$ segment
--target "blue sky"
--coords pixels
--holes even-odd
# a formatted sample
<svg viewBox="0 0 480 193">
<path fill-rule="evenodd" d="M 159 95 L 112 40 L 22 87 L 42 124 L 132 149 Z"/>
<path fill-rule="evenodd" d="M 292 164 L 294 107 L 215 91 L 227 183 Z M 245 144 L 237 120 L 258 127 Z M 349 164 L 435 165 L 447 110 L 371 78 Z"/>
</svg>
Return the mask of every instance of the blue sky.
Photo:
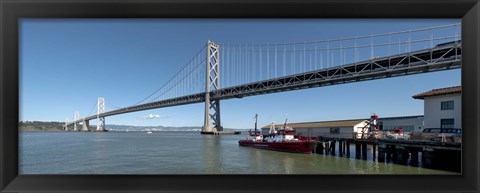
<svg viewBox="0 0 480 193">
<path fill-rule="evenodd" d="M 20 120 L 64 121 L 67 117 L 72 120 L 75 111 L 79 111 L 82 117 L 90 113 L 96 102 L 98 96 L 104 96 L 108 104 L 112 106 L 122 107 L 134 104 L 148 96 L 160 87 L 188 62 L 194 54 L 204 46 L 207 40 L 231 44 L 254 43 L 297 42 L 341 38 L 391 32 L 456 23 L 461 20 L 358 20 L 315 19 L 293 20 L 238 20 L 174 19 L 132 19 L 128 20 L 68 19 L 21 19 L 20 27 Z M 460 85 L 460 70 L 445 71 L 324 87 L 227 100 L 221 101 L 222 126 L 229 128 L 253 128 L 253 115 L 258 112 L 260 125 L 267 124 L 272 121 L 283 122 L 286 116 L 292 122 L 351 119 L 369 117 L 371 113 L 377 113 L 382 117 L 416 115 L 423 115 L 423 101 L 412 99 L 412 95 L 436 88 Z M 106 124 L 182 126 L 203 126 L 204 104 L 196 104 L 158 109 L 107 117 Z M 151 119 L 144 119 L 149 115 L 161 115 Z"/>
</svg>

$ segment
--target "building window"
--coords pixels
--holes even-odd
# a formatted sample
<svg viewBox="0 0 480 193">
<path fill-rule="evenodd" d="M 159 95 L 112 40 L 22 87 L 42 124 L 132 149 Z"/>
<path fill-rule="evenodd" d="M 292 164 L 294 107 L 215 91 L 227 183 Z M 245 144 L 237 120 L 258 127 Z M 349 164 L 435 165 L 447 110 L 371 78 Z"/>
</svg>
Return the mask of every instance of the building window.
<svg viewBox="0 0 480 193">
<path fill-rule="evenodd" d="M 338 128 L 330 128 L 330 134 L 339 134 L 340 133 L 340 129 Z"/>
<path fill-rule="evenodd" d="M 454 108 L 454 101 L 442 101 L 441 104 L 441 110 L 453 110 Z"/>
<path fill-rule="evenodd" d="M 454 119 L 441 119 L 441 128 L 454 128 Z"/>
</svg>

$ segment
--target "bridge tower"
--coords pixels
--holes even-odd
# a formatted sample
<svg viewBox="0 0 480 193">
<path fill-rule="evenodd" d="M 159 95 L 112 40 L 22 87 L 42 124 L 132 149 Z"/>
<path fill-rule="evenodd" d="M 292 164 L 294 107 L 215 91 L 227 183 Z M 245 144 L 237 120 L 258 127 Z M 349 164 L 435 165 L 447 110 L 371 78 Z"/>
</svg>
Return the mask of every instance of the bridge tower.
<svg viewBox="0 0 480 193">
<path fill-rule="evenodd" d="M 207 47 L 206 72 L 206 81 L 205 100 L 205 104 L 204 125 L 202 129 L 202 134 L 210 134 L 219 131 L 223 131 L 220 120 L 220 100 L 218 99 L 210 100 L 210 93 L 218 91 L 220 88 L 220 72 L 219 67 L 220 63 L 219 52 L 219 47 L 220 46 L 209 40 L 207 43 Z"/>
<path fill-rule="evenodd" d="M 77 124 L 78 119 L 79 121 L 80 115 L 78 111 L 75 111 L 74 116 L 74 124 L 73 122 L 74 127 L 74 131 L 78 131 Z"/>
<path fill-rule="evenodd" d="M 64 130 L 67 131 L 68 131 L 69 118 L 66 118 L 65 123 Z"/>
<path fill-rule="evenodd" d="M 98 97 L 97 104 L 97 127 L 96 131 L 104 131 L 105 129 L 105 117 L 100 117 L 100 114 L 105 113 L 105 101 L 104 97 Z"/>
<path fill-rule="evenodd" d="M 83 118 L 82 128 L 81 131 L 89 131 L 89 120 L 85 120 L 85 118 Z"/>
</svg>

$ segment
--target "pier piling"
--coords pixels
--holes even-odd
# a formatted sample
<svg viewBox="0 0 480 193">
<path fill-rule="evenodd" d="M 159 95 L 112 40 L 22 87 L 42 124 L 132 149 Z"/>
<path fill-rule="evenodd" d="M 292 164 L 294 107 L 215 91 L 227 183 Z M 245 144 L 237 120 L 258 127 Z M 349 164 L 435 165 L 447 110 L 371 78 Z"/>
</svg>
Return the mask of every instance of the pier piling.
<svg viewBox="0 0 480 193">
<path fill-rule="evenodd" d="M 331 142 L 327 142 L 323 144 L 325 144 L 325 155 L 329 155 L 330 149 L 330 145 L 329 147 L 330 143 Z"/>
<path fill-rule="evenodd" d="M 337 141 L 333 140 L 331 146 L 332 150 L 331 151 L 331 155 L 335 155 L 336 153 L 336 142 Z"/>
<path fill-rule="evenodd" d="M 338 146 L 339 152 L 339 156 L 341 156 L 342 158 L 343 154 L 343 141 L 340 141 L 339 139 L 338 143 L 339 141 Z"/>
<path fill-rule="evenodd" d="M 350 142 L 347 141 L 346 150 L 347 148 L 347 156 L 350 157 Z"/>
<path fill-rule="evenodd" d="M 378 149 L 378 162 L 385 162 L 385 156 L 386 150 L 385 146 L 380 146 L 379 144 Z"/>
<path fill-rule="evenodd" d="M 422 152 L 422 161 L 423 167 L 432 168 L 433 166 L 433 161 L 432 161 L 434 158 L 434 152 L 433 148 L 429 148 L 425 147 Z"/>
<path fill-rule="evenodd" d="M 320 142 L 317 146 L 317 152 L 321 154 L 324 154 L 324 150 L 325 142 Z"/>
<path fill-rule="evenodd" d="M 394 161 L 393 159 L 394 163 L 398 163 L 402 164 L 407 162 L 406 161 L 408 158 L 408 153 L 405 148 L 406 147 L 401 146 L 397 146 L 399 145 L 395 146 L 395 150 L 394 153 L 395 157 Z"/>
<path fill-rule="evenodd" d="M 362 145 L 362 157 L 365 161 L 367 158 L 367 143 L 364 142 L 360 145 Z"/>
<path fill-rule="evenodd" d="M 328 155 L 335 155 L 337 152 L 337 147 L 336 143 L 338 143 L 338 154 L 337 156 L 350 158 L 350 147 L 353 142 L 355 146 L 355 158 L 360 159 L 367 160 L 369 155 L 369 145 L 371 145 L 371 155 L 372 161 L 391 163 L 429 168 L 461 172 L 461 143 L 450 143 L 431 141 L 423 141 L 384 139 L 352 139 L 330 138 L 322 137 L 322 142 L 319 143 L 316 150 L 317 153 Z"/>
<path fill-rule="evenodd" d="M 360 159 L 361 147 L 360 146 L 361 144 L 357 142 L 355 142 L 355 149 L 356 159 Z"/>
<path fill-rule="evenodd" d="M 418 166 L 419 160 L 418 161 L 419 155 L 418 157 L 419 150 L 415 148 L 411 148 L 409 149 L 410 155 L 410 162 L 409 164 L 413 166 Z"/>
<path fill-rule="evenodd" d="M 386 152 L 386 162 L 390 162 L 392 159 L 392 149 L 393 149 L 391 145 L 387 145 Z"/>
</svg>

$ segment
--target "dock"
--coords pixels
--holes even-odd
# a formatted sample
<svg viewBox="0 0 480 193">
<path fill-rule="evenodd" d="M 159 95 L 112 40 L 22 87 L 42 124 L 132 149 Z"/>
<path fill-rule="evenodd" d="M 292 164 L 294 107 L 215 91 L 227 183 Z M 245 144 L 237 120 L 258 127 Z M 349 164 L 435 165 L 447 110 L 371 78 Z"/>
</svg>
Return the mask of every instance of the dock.
<svg viewBox="0 0 480 193">
<path fill-rule="evenodd" d="M 238 135 L 242 133 L 239 131 L 222 131 L 206 132 L 202 131 L 201 134 L 208 135 Z"/>
<path fill-rule="evenodd" d="M 352 150 L 355 154 L 354 158 L 359 159 L 398 164 L 414 166 L 420 166 L 426 168 L 445 170 L 456 172 L 461 172 L 461 143 L 417 140 L 382 139 L 357 139 L 335 138 L 329 138 L 319 137 L 319 142 L 315 150 L 316 153 L 320 154 L 344 157 L 351 157 Z"/>
</svg>

